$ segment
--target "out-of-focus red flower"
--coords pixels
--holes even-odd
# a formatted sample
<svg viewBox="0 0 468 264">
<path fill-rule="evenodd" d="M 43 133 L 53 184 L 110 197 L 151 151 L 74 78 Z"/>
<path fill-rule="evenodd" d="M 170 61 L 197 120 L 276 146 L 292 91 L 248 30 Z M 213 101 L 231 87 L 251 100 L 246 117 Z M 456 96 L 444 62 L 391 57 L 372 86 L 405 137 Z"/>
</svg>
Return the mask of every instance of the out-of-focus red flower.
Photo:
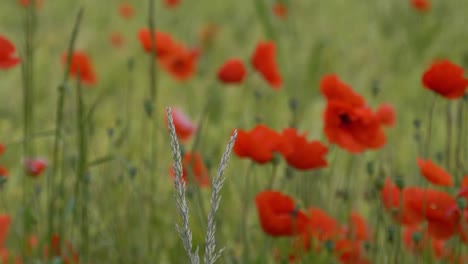
<svg viewBox="0 0 468 264">
<path fill-rule="evenodd" d="M 447 250 L 445 247 L 445 240 L 431 239 L 427 232 L 426 232 L 417 226 L 406 226 L 403 231 L 403 235 L 402 239 L 406 249 L 412 253 L 417 255 L 422 254 L 424 250 L 431 246 L 431 251 L 436 258 L 439 259 L 448 254 Z"/>
<path fill-rule="evenodd" d="M 78 264 L 79 262 L 79 256 L 78 252 L 74 249 L 72 244 L 68 241 L 64 241 L 65 247 L 64 249 L 61 245 L 61 239 L 59 235 L 57 234 L 53 234 L 51 238 L 50 245 L 44 245 L 43 253 L 45 258 L 49 259 L 53 257 L 60 257 L 63 261 L 66 264 Z"/>
<path fill-rule="evenodd" d="M 274 152 L 289 152 L 285 148 L 286 146 L 283 138 L 280 134 L 264 125 L 260 124 L 249 131 L 238 130 L 238 135 L 234 147 L 234 152 L 238 157 L 245 158 L 249 158 L 258 163 L 263 164 L 271 161 L 274 157 Z"/>
<path fill-rule="evenodd" d="M 8 233 L 10 227 L 11 221 L 11 219 L 9 215 L 3 214 L 1 215 L 0 216 L 0 249 L 3 248 L 4 248 L 4 243 Z"/>
<path fill-rule="evenodd" d="M 69 72 L 70 75 L 76 78 L 78 75 L 82 83 L 89 85 L 93 85 L 97 83 L 97 79 L 92 61 L 86 53 L 82 51 L 75 51 L 71 56 L 71 62 Z M 66 65 L 69 56 L 65 53 L 62 57 L 62 65 Z"/>
<path fill-rule="evenodd" d="M 40 8 L 42 5 L 44 1 L 42 0 L 18 0 L 18 3 L 24 7 L 27 7 L 32 3 L 30 2 L 34 2 L 36 7 L 36 8 Z"/>
<path fill-rule="evenodd" d="M 344 234 L 344 231 L 340 224 L 332 217 L 330 216 L 320 208 L 313 207 L 308 209 L 309 217 L 309 229 L 310 235 L 314 237 L 323 242 L 329 240 L 333 240 Z"/>
<path fill-rule="evenodd" d="M 412 6 L 417 10 L 421 12 L 425 12 L 429 10 L 430 8 L 430 4 L 429 0 L 410 0 Z"/>
<path fill-rule="evenodd" d="M 346 103 L 339 101 L 328 101 L 324 114 L 325 125 L 324 130 L 327 138 L 330 143 L 336 144 L 352 153 L 359 153 L 369 149 L 377 149 L 383 147 L 386 142 L 386 137 L 381 125 L 379 118 L 368 108 L 362 107 L 354 107 Z"/>
<path fill-rule="evenodd" d="M 433 238 L 445 240 L 449 238 L 458 231 L 458 224 L 460 216 L 458 212 L 455 198 L 444 192 L 432 189 L 423 189 L 416 187 L 405 188 L 404 203 L 405 207 L 424 218 L 427 222 L 427 231 Z"/>
<path fill-rule="evenodd" d="M 120 48 L 122 47 L 124 43 L 124 39 L 121 33 L 117 31 L 113 32 L 112 32 L 109 37 L 110 43 L 116 48 Z"/>
<path fill-rule="evenodd" d="M 153 36 L 154 38 L 156 50 L 156 57 L 162 68 L 170 74 L 174 79 L 181 81 L 185 81 L 192 77 L 196 70 L 196 66 L 199 55 L 199 50 L 195 49 L 189 49 L 176 41 L 168 34 L 160 31 L 156 31 Z M 153 49 L 152 50 L 151 34 L 149 30 L 145 28 L 139 30 L 138 37 L 143 48 L 146 52 L 151 53 Z"/>
<path fill-rule="evenodd" d="M 167 33 L 159 31 L 154 32 L 154 39 L 156 47 L 156 55 L 160 60 L 172 54 L 179 44 L 175 42 L 171 35 Z M 143 28 L 138 31 L 138 37 L 141 44 L 144 50 L 148 53 L 152 53 L 151 37 L 151 33 L 147 28 Z"/>
<path fill-rule="evenodd" d="M 328 74 L 323 77 L 320 83 L 321 92 L 325 98 L 329 101 L 338 101 L 343 102 L 355 107 L 362 107 L 366 105 L 364 98 L 360 95 L 353 91 L 351 87 L 345 83 L 340 80 L 337 75 L 333 74 Z"/>
<path fill-rule="evenodd" d="M 35 250 L 38 246 L 39 242 L 37 236 L 35 235 L 29 235 L 27 241 L 26 245 L 26 249 L 28 254 L 31 254 L 33 250 Z"/>
<path fill-rule="evenodd" d="M 20 58 L 16 57 L 14 54 L 16 50 L 16 49 L 12 42 L 11 42 L 5 37 L 0 35 L 0 69 L 4 69 L 5 70 L 13 67 L 20 63 Z"/>
<path fill-rule="evenodd" d="M 269 84 L 274 90 L 280 90 L 282 83 L 282 78 L 277 66 L 276 59 L 276 47 L 274 42 L 268 41 L 264 41 L 258 43 L 251 60 L 252 65 L 256 71 L 258 71 L 261 75 Z"/>
<path fill-rule="evenodd" d="M 448 99 L 456 99 L 462 97 L 465 93 L 466 89 L 468 86 L 468 80 L 464 76 L 464 69 L 448 60 L 440 60 L 432 64 L 429 69 L 425 71 L 422 77 L 422 82 L 425 88 L 431 90 L 436 93 Z"/>
<path fill-rule="evenodd" d="M 326 167 L 328 164 L 325 157 L 328 152 L 328 148 L 319 141 L 307 141 L 305 134 L 299 135 L 296 129 L 292 128 L 288 128 L 283 131 L 282 135 L 284 139 L 285 144 L 289 145 L 286 152 L 282 151 L 281 153 L 286 160 L 289 165 L 299 170 L 307 170 L 321 168 Z"/>
<path fill-rule="evenodd" d="M 8 177 L 9 173 L 7 168 L 3 166 L 0 166 L 0 177 Z"/>
<path fill-rule="evenodd" d="M 462 177 L 461 187 L 463 188 L 468 187 L 468 175 L 464 175 L 463 179 Z"/>
<path fill-rule="evenodd" d="M 47 166 L 47 162 L 43 159 L 27 159 L 25 162 L 25 168 L 26 172 L 29 176 L 36 177 L 40 176 L 46 168 Z"/>
<path fill-rule="evenodd" d="M 174 8 L 178 6 L 179 5 L 181 1 L 179 0 L 164 0 L 164 3 L 167 8 Z"/>
<path fill-rule="evenodd" d="M 352 240 L 357 241 L 366 241 L 370 240 L 371 234 L 370 229 L 367 224 L 365 220 L 360 214 L 356 212 L 352 212 L 350 215 L 348 229 L 347 228 L 348 237 L 352 238 Z"/>
<path fill-rule="evenodd" d="M 134 10 L 133 6 L 128 3 L 121 3 L 119 6 L 118 11 L 121 16 L 126 19 L 130 19 L 133 18 L 134 14 Z"/>
<path fill-rule="evenodd" d="M 283 19 L 287 17 L 287 8 L 285 4 L 280 2 L 277 2 L 273 4 L 273 13 L 279 18 Z"/>
<path fill-rule="evenodd" d="M 396 221 L 405 225 L 409 225 L 413 226 L 419 224 L 424 220 L 423 216 L 404 205 L 405 196 L 411 195 L 411 191 L 407 191 L 406 189 L 402 191 L 392 182 L 390 178 L 387 178 L 383 187 L 381 191 L 381 199 L 385 209 L 390 212 L 392 216 Z"/>
<path fill-rule="evenodd" d="M 184 48 L 180 47 L 179 49 L 174 49 L 170 55 L 163 58 L 160 62 L 162 66 L 171 76 L 177 80 L 181 81 L 185 81 L 192 77 L 196 70 L 196 65 L 198 54 Z"/>
<path fill-rule="evenodd" d="M 183 111 L 177 108 L 172 108 L 172 113 L 173 121 L 176 132 L 177 135 L 180 141 L 185 142 L 191 138 L 193 136 L 197 129 L 197 127 Z M 165 116 L 166 127 L 168 125 L 167 116 Z"/>
<path fill-rule="evenodd" d="M 201 187 L 206 187 L 210 186 L 210 180 L 208 168 L 206 166 L 200 153 L 196 152 L 188 152 L 184 154 L 182 162 L 183 168 L 183 173 L 182 178 L 186 183 L 188 177 L 193 177 L 198 185 Z M 175 178 L 175 175 L 172 166 L 170 169 L 171 176 Z"/>
<path fill-rule="evenodd" d="M 340 263 L 345 264 L 370 264 L 369 260 L 365 258 L 363 245 L 360 241 L 356 241 L 349 239 L 341 239 L 336 242 L 334 250 L 339 259 Z"/>
<path fill-rule="evenodd" d="M 421 173 L 426 179 L 427 180 L 433 184 L 441 186 L 453 186 L 453 181 L 451 175 L 443 169 L 435 164 L 430 160 L 423 160 L 422 158 L 418 158 L 417 161 Z"/>
<path fill-rule="evenodd" d="M 224 83 L 229 84 L 237 84 L 242 83 L 246 75 L 246 71 L 245 67 L 243 63 L 240 59 L 234 58 L 226 61 L 219 69 L 217 74 L 218 76 L 218 80 Z"/>
<path fill-rule="evenodd" d="M 278 191 L 264 191 L 257 194 L 255 198 L 255 201 L 261 227 L 266 234 L 276 237 L 279 236 L 292 236 L 303 233 L 306 229 L 308 224 L 308 217 L 301 211 L 296 209 L 292 198 Z"/>
<path fill-rule="evenodd" d="M 382 124 L 386 126 L 393 127 L 395 124 L 396 120 L 396 116 L 395 109 L 389 104 L 381 104 L 377 110 L 376 114 L 381 123 Z"/>
</svg>

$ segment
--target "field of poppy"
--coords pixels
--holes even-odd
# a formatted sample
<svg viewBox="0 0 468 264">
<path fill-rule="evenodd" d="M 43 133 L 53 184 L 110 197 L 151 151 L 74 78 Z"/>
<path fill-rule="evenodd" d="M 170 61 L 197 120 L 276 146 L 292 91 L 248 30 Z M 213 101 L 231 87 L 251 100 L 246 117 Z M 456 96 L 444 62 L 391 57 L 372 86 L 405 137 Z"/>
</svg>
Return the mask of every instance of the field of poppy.
<svg viewBox="0 0 468 264">
<path fill-rule="evenodd" d="M 468 0 L 333 1 L 307 0 L 261 0 L 211 1 L 159 0 L 73 1 L 13 0 L 0 4 L 0 263 L 324 263 L 356 264 L 373 263 L 468 263 L 468 92 L 468 28 L 466 24 Z"/>
</svg>

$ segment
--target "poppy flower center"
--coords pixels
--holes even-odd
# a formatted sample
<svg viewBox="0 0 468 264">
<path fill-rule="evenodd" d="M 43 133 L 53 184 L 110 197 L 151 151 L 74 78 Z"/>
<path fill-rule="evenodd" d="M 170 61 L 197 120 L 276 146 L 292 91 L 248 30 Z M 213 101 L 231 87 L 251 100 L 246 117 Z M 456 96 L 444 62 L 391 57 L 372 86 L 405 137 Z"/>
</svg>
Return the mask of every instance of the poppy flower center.
<svg viewBox="0 0 468 264">
<path fill-rule="evenodd" d="M 183 69 L 183 68 L 185 65 L 184 60 L 181 58 L 176 58 L 175 60 L 174 58 L 173 64 L 174 68 L 179 69 Z"/>
<path fill-rule="evenodd" d="M 339 116 L 340 121 L 345 124 L 350 124 L 352 121 L 350 116 L 346 113 L 340 113 Z"/>
</svg>

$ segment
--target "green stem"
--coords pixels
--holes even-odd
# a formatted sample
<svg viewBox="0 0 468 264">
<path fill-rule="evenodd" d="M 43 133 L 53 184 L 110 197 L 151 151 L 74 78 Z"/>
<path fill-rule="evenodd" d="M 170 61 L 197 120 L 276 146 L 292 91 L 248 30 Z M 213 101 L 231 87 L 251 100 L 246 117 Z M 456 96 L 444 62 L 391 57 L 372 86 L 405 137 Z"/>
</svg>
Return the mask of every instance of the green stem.
<svg viewBox="0 0 468 264">
<path fill-rule="evenodd" d="M 157 84 L 157 78 L 156 59 L 157 55 L 155 33 L 156 28 L 155 23 L 155 0 L 148 0 L 149 4 L 148 13 L 148 25 L 150 33 L 150 39 L 152 56 L 148 56 L 150 61 L 149 74 L 150 88 L 149 86 L 150 98 L 148 103 L 150 109 L 148 118 L 153 119 L 157 117 Z M 157 193 L 157 152 L 158 143 L 157 138 L 157 133 L 156 122 L 150 122 L 150 165 L 149 186 L 150 188 L 149 193 Z M 147 235 L 148 254 L 151 256 L 153 251 L 153 233 L 148 230 Z M 150 227 L 154 217 L 154 209 L 150 206 L 148 214 L 148 227 Z M 153 199 L 151 199 L 150 205 L 153 205 Z"/>
<path fill-rule="evenodd" d="M 80 203 L 81 217 L 81 249 L 84 263 L 88 263 L 89 255 L 89 221 L 88 217 L 89 187 L 89 181 L 87 173 L 87 123 L 85 117 L 85 111 L 83 101 L 83 97 L 80 76 L 78 76 L 77 79 L 76 96 L 77 118 L 77 122 L 78 138 L 77 142 L 78 156 L 77 179 L 75 192 L 77 201 Z"/>
<path fill-rule="evenodd" d="M 47 240 L 50 239 L 54 231 L 54 219 L 56 218 L 55 207 L 55 202 L 59 200 L 64 201 L 65 190 L 64 192 L 65 184 L 65 178 L 63 173 L 58 187 L 58 193 L 55 189 L 55 183 L 58 173 L 62 166 L 61 158 L 60 158 L 63 154 L 62 136 L 63 132 L 62 130 L 65 101 L 65 89 L 66 89 L 69 77 L 69 72 L 71 65 L 71 56 L 73 52 L 77 36 L 83 13 L 83 8 L 81 8 L 78 13 L 75 22 L 68 47 L 67 56 L 68 56 L 62 83 L 59 86 L 58 93 L 55 125 L 56 123 L 53 151 L 52 170 L 47 182 L 48 196 L 48 223 Z M 61 220 L 59 231 L 60 230 L 59 236 L 64 235 L 64 224 Z"/>
<path fill-rule="evenodd" d="M 429 111 L 428 121 L 427 132 L 426 136 L 425 149 L 424 153 L 426 158 L 428 158 L 430 154 L 430 147 L 432 131 L 432 125 L 435 107 L 436 106 L 437 98 L 438 97 L 434 96 Z"/>
<path fill-rule="evenodd" d="M 34 38 L 36 19 L 34 6 L 30 5 L 25 12 L 24 23 L 25 45 L 24 56 L 25 58 L 22 64 L 23 110 L 23 159 L 32 157 L 33 152 L 31 143 L 33 124 L 33 94 L 34 90 L 33 86 L 34 82 L 33 80 L 34 52 Z M 22 188 L 23 212 L 30 214 L 31 207 L 31 203 L 34 198 L 29 194 L 31 186 L 28 182 L 26 173 L 24 172 Z M 26 242 L 27 236 L 31 229 L 29 220 L 28 222 L 28 216 L 23 216 L 23 246 Z M 22 248 L 24 252 L 24 247 L 22 247 Z"/>
<path fill-rule="evenodd" d="M 446 169 L 450 172 L 452 172 L 451 168 L 452 160 L 451 154 L 452 146 L 452 138 L 453 124 L 453 120 L 451 108 L 451 102 L 447 102 L 446 117 L 446 144 L 445 157 L 444 157 Z"/>
<path fill-rule="evenodd" d="M 251 161 L 244 176 L 244 187 L 241 191 L 244 198 L 243 201 L 241 215 L 242 220 L 241 224 L 240 229 L 241 240 L 243 244 L 242 257 L 243 260 L 242 263 L 250 263 L 250 256 L 249 252 L 251 249 L 249 246 L 247 233 L 247 225 L 249 204 L 251 203 L 250 198 L 250 187 L 251 189 L 250 183 L 251 173 L 255 164 L 253 161 Z"/>
</svg>

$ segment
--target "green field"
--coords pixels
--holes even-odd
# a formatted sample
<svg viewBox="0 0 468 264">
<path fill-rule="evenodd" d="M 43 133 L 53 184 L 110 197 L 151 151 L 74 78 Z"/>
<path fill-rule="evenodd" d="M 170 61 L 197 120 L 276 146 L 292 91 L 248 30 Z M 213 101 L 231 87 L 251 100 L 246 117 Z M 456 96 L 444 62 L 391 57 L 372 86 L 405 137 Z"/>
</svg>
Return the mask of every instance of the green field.
<svg viewBox="0 0 468 264">
<path fill-rule="evenodd" d="M 177 194 L 171 172 L 174 161 L 166 118 L 166 106 L 183 111 L 198 129 L 188 140 L 180 142 L 183 153 L 199 152 L 211 178 L 215 177 L 223 154 L 234 129 L 243 133 L 262 123 L 280 134 L 285 128 L 294 127 L 309 140 L 320 140 L 328 149 L 326 167 L 301 171 L 288 164 L 277 149 L 272 160 L 262 164 L 240 156 L 235 146 L 223 175 L 225 179 L 216 219 L 216 250 L 224 249 L 216 263 L 288 263 L 288 256 L 295 255 L 295 263 L 468 263 L 468 221 L 463 179 L 468 173 L 468 92 L 453 101 L 424 88 L 422 76 L 436 60 L 446 59 L 468 70 L 468 0 L 432 0 L 429 10 L 419 11 L 407 0 L 349 1 L 292 0 L 182 1 L 169 9 L 162 0 L 134 1 L 44 1 L 40 8 L 24 7 L 14 0 L 0 3 L 0 36 L 12 42 L 21 61 L 17 66 L 2 69 L 3 52 L 0 44 L 0 142 L 5 148 L 0 163 L 8 172 L 0 180 L 0 256 L 5 263 L 49 263 L 191 263 L 176 228 L 183 223 L 176 202 Z M 374 111 L 385 103 L 391 104 L 396 114 L 396 125 L 384 129 L 387 138 L 384 146 L 353 154 L 329 139 L 324 131 L 327 102 L 319 87 L 326 74 L 335 74 L 365 99 L 366 105 Z M 295 222 L 299 209 L 320 208 L 341 224 L 339 238 L 321 239 L 312 236 L 313 248 L 307 250 L 300 246 L 305 233 L 273 237 L 262 226 L 255 200 L 259 193 L 271 188 L 293 198 L 296 209 L 281 216 Z M 169 60 L 159 51 L 145 52 L 138 36 L 140 30 L 149 28 L 166 33 L 189 51 L 198 51 L 192 76 L 182 81 L 175 79 L 164 66 Z M 193 177 L 197 169 L 185 163 L 188 176 L 185 196 L 189 210 L 193 249 L 203 260 L 212 186 L 199 186 Z M 275 61 L 282 78 L 281 90 L 272 89 L 251 63 L 254 50 L 260 41 L 272 41 L 276 46 Z M 66 55 L 70 51 L 83 51 L 89 56 L 98 81 L 91 85 L 68 73 Z M 455 182 L 450 186 L 434 186 L 421 175 L 417 158 L 429 159 L 449 173 Z M 240 58 L 248 71 L 242 84 L 225 84 L 216 77 L 219 67 L 230 58 Z M 422 232 L 405 237 L 406 226 L 391 218 L 391 213 L 407 207 L 407 203 L 422 204 L 418 225 Z M 401 191 L 400 206 L 386 211 L 382 198 L 385 179 L 392 179 Z M 432 215 L 426 209 L 426 197 L 402 193 L 408 185 L 449 195 L 446 209 L 439 198 L 429 199 L 429 209 L 440 210 Z M 25 169 L 26 159 L 45 159 L 47 168 L 37 176 Z M 360 215 L 366 222 L 365 239 L 355 241 L 358 236 L 350 211 Z M 256 152 L 269 138 L 261 136 L 246 145 Z M 286 7 L 287 15 L 282 18 L 275 15 L 272 8 L 278 2 Z M 118 11 L 123 2 L 133 6 L 132 16 L 124 17 Z M 432 228 L 434 223 L 448 235 L 441 239 Z M 119 46 L 111 43 L 112 33 L 122 38 Z M 150 44 L 162 45 L 159 38 L 150 38 Z M 439 253 L 431 244 L 436 240 L 441 245 Z M 312 215 L 306 215 L 315 229 Z"/>
</svg>

